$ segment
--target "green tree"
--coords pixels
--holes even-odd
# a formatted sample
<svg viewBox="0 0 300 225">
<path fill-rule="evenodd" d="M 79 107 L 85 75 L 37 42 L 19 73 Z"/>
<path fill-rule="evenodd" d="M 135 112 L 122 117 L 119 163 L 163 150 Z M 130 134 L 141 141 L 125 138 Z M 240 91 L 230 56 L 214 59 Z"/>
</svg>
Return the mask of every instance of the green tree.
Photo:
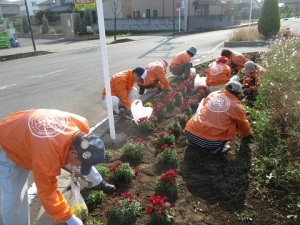
<svg viewBox="0 0 300 225">
<path fill-rule="evenodd" d="M 83 17 L 84 18 L 80 19 L 80 34 L 85 35 L 85 34 L 89 34 L 89 32 L 87 30 L 87 26 L 91 26 L 93 21 L 92 13 L 90 8 L 86 7 L 88 8 L 85 8 Z"/>
<path fill-rule="evenodd" d="M 30 32 L 30 28 L 29 23 L 26 16 L 23 16 L 22 19 L 22 25 L 23 33 L 29 33 Z"/>
<path fill-rule="evenodd" d="M 36 12 L 35 17 L 36 21 L 38 24 L 42 24 L 42 19 L 45 14 L 45 11 L 43 10 L 38 10 L 40 11 Z"/>
<path fill-rule="evenodd" d="M 49 32 L 50 28 L 49 29 L 49 24 L 48 20 L 45 15 L 44 15 L 42 19 L 42 29 L 41 27 L 42 31 L 42 34 L 47 34 Z"/>
<path fill-rule="evenodd" d="M 261 14 L 258 21 L 258 30 L 260 34 L 264 36 L 265 39 L 268 39 L 275 35 L 279 32 L 280 26 L 280 18 L 278 5 L 278 1 L 276 0 L 264 0 L 262 8 Z"/>
</svg>

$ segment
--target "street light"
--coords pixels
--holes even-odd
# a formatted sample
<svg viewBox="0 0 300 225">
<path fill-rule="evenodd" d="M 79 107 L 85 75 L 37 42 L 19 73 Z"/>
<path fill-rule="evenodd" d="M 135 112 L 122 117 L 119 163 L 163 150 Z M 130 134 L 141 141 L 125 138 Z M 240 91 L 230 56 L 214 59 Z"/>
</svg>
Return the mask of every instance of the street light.
<svg viewBox="0 0 300 225">
<path fill-rule="evenodd" d="M 31 35 L 32 42 L 33 46 L 35 52 L 36 50 L 35 41 L 34 40 L 32 28 L 31 22 L 28 9 L 27 0 L 23 0 L 25 1 L 25 9 L 26 7 L 27 16 L 29 24 Z"/>
<path fill-rule="evenodd" d="M 251 0 L 250 8 L 249 19 L 249 28 L 251 24 L 252 12 L 252 6 L 253 0 Z"/>
</svg>

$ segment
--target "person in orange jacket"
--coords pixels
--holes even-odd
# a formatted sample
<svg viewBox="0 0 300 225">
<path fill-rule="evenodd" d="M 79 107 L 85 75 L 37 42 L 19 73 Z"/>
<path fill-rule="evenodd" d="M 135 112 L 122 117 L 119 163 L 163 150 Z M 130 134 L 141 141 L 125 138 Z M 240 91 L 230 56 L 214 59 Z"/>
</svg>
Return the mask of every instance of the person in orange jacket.
<svg viewBox="0 0 300 225">
<path fill-rule="evenodd" d="M 221 56 L 216 58 L 215 62 L 207 71 L 206 84 L 209 88 L 210 86 L 210 92 L 213 92 L 225 87 L 225 84 L 230 80 L 231 76 L 231 69 L 228 64 L 227 66 L 228 58 L 224 56 Z"/>
<path fill-rule="evenodd" d="M 259 81 L 261 76 L 264 74 L 265 70 L 265 69 L 258 64 L 253 62 L 254 61 L 249 61 L 245 63 L 244 68 L 240 71 L 244 74 L 242 86 L 243 92 L 244 95 L 248 95 L 253 93 L 256 92 L 259 85 Z"/>
<path fill-rule="evenodd" d="M 225 88 L 209 94 L 200 104 L 199 110 L 197 114 L 187 121 L 184 131 L 188 144 L 207 150 L 211 153 L 223 153 L 229 150 L 230 147 L 227 142 L 234 139 L 235 133 L 236 133 L 243 137 L 250 135 L 250 124 L 246 116 L 246 112 L 238 97 L 242 90 L 241 84 L 239 82 L 230 80 L 226 85 Z"/>
<path fill-rule="evenodd" d="M 166 73 L 166 69 L 168 65 L 167 61 L 163 60 L 159 60 L 161 61 L 156 61 L 148 64 L 144 67 L 146 68 L 141 67 L 137 67 L 133 70 L 133 74 L 134 73 L 140 77 L 140 79 L 137 83 L 140 89 L 139 93 L 140 95 L 144 94 L 145 89 L 151 89 L 156 87 L 160 90 L 169 90 L 171 89 Z"/>
<path fill-rule="evenodd" d="M 93 188 L 98 188 L 105 191 L 114 191 L 115 187 L 105 182 L 97 171 L 93 166 L 104 161 L 105 157 L 105 146 L 101 139 L 95 135 L 89 134 L 89 127 L 86 119 L 78 115 L 53 109 L 34 109 L 17 112 L 12 114 L 0 122 L 0 186 L 2 190 L 1 196 L 3 225 L 30 225 L 28 190 L 28 185 L 27 180 L 30 170 L 32 172 L 40 201 L 48 215 L 55 221 L 65 222 L 69 225 L 83 225 L 82 221 L 72 213 L 68 204 L 62 193 L 57 190 L 57 181 L 56 176 L 60 175 L 62 167 L 69 165 L 79 167 L 81 174 L 86 176 L 93 184 Z"/>
<path fill-rule="evenodd" d="M 139 75 L 134 74 L 132 70 L 125 70 L 123 71 L 118 73 L 114 75 L 110 78 L 111 94 L 112 98 L 113 112 L 116 117 L 120 112 L 120 108 L 125 108 L 130 111 L 131 104 L 136 98 L 138 94 L 137 90 L 134 86 L 134 84 L 138 82 L 140 79 Z M 106 92 L 105 88 L 104 87 L 102 94 L 103 105 L 107 107 Z"/>
<path fill-rule="evenodd" d="M 248 60 L 243 54 L 238 52 L 227 49 L 223 49 L 221 53 L 221 56 L 224 56 L 228 58 L 228 64 L 230 67 L 233 75 L 239 72 L 244 66 L 244 65 Z"/>
<path fill-rule="evenodd" d="M 188 82 L 191 71 L 191 67 L 192 67 L 191 61 L 192 57 L 194 57 L 197 51 L 197 48 L 195 47 L 191 47 L 185 51 L 181 52 L 174 57 L 171 61 L 170 67 L 170 72 L 174 75 L 180 75 L 180 76 L 184 75 L 184 80 Z"/>
</svg>

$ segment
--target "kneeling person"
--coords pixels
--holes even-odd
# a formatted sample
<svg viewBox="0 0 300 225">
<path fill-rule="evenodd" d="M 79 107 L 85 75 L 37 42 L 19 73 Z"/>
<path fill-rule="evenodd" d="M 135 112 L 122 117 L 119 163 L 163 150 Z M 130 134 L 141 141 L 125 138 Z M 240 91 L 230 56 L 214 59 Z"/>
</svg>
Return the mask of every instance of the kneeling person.
<svg viewBox="0 0 300 225">
<path fill-rule="evenodd" d="M 226 84 L 225 88 L 210 94 L 201 102 L 201 106 L 198 114 L 191 118 L 186 124 L 184 131 L 188 144 L 194 145 L 202 149 L 210 151 L 212 153 L 221 153 L 229 150 L 230 146 L 226 144 L 228 141 L 233 140 L 236 133 L 243 137 L 250 135 L 250 124 L 246 117 L 246 112 L 238 97 L 242 90 L 241 83 L 234 81 L 230 81 Z"/>
</svg>

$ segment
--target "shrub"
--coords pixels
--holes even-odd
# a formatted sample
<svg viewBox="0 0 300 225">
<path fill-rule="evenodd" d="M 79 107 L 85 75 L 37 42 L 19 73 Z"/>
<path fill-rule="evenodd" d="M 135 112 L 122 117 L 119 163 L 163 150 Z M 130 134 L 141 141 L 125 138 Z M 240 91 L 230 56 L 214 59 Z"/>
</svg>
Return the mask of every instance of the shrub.
<svg viewBox="0 0 300 225">
<path fill-rule="evenodd" d="M 152 224 L 159 225 L 169 224 L 173 221 L 174 217 L 174 212 L 173 212 L 171 204 L 168 202 L 167 203 L 168 198 L 164 196 L 154 195 L 155 196 L 150 196 L 150 201 L 151 205 L 146 208 L 146 213 L 150 214 L 151 218 L 151 220 L 150 218 Z"/>
<path fill-rule="evenodd" d="M 103 191 L 97 190 L 91 190 L 85 200 L 87 204 L 91 204 L 94 208 L 95 207 L 99 204 L 103 202 L 103 201 L 106 197 L 106 195 Z"/>
<path fill-rule="evenodd" d="M 235 29 L 231 32 L 230 32 L 228 36 L 228 40 L 229 42 L 242 41 L 253 41 L 260 40 L 263 38 L 261 34 L 258 31 L 258 30 L 257 26 L 250 26 L 252 27 L 247 27 Z"/>
<path fill-rule="evenodd" d="M 42 24 L 42 20 L 44 15 L 45 15 L 45 11 L 43 10 L 38 10 L 35 15 L 35 19 L 37 23 L 38 24 Z"/>
<path fill-rule="evenodd" d="M 108 162 L 112 160 L 113 156 L 113 154 L 111 150 L 106 150 L 105 155 L 105 161 Z"/>
<path fill-rule="evenodd" d="M 146 149 L 145 144 L 140 142 L 132 143 L 128 142 L 124 147 L 124 150 L 123 155 L 130 158 L 135 161 L 139 161 L 141 160 Z"/>
<path fill-rule="evenodd" d="M 30 28 L 28 20 L 26 16 L 23 16 L 22 19 L 22 27 L 23 33 L 29 33 L 30 32 Z"/>
<path fill-rule="evenodd" d="M 41 27 L 42 31 L 42 34 L 47 34 L 49 31 L 50 30 L 49 25 L 48 19 L 45 17 L 45 14 L 42 19 L 42 29 Z"/>
<path fill-rule="evenodd" d="M 136 200 L 136 197 L 128 192 L 122 193 L 119 198 L 115 198 L 112 203 L 113 205 L 112 212 L 113 214 L 118 220 L 122 225 L 125 221 L 125 223 L 134 222 L 137 216 L 141 210 L 141 206 L 140 202 Z"/>
<path fill-rule="evenodd" d="M 265 40 L 271 38 L 277 34 L 280 28 L 280 18 L 278 5 L 278 1 L 276 0 L 264 0 L 262 8 L 258 22 L 258 30 L 260 34 L 264 36 Z"/>
<path fill-rule="evenodd" d="M 101 221 L 93 220 L 89 220 L 88 222 L 87 220 L 87 225 L 104 225 Z"/>
</svg>

